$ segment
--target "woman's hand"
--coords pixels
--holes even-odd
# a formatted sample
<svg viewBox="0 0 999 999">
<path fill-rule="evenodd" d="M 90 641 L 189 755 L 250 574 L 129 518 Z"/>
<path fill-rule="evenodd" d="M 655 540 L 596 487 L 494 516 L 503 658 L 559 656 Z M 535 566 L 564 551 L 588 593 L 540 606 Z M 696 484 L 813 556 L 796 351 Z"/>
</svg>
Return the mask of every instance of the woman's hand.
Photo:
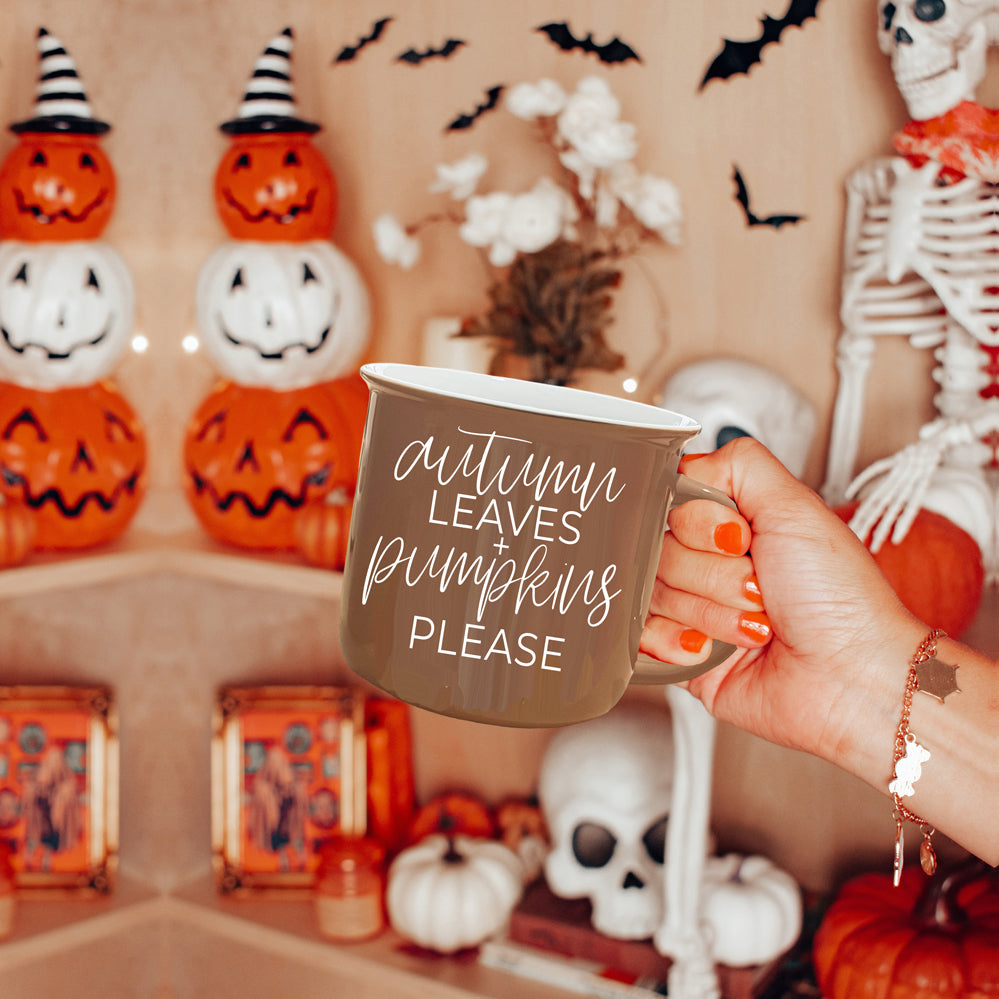
<svg viewBox="0 0 999 999">
<path fill-rule="evenodd" d="M 811 752 L 841 764 L 852 750 L 857 712 L 878 710 L 869 690 L 895 689 L 900 699 L 907 660 L 927 630 L 905 610 L 862 543 L 816 494 L 794 477 L 758 442 L 742 438 L 709 455 L 685 459 L 681 468 L 699 480 L 734 497 L 742 517 L 710 502 L 691 501 L 672 510 L 641 648 L 659 658 L 684 664 L 702 661 L 711 649 L 706 635 L 736 644 L 741 649 L 721 665 L 686 684 L 713 715 L 774 742 Z M 897 718 L 883 720 L 887 739 Z M 882 750 L 890 760 L 890 741 Z"/>
</svg>

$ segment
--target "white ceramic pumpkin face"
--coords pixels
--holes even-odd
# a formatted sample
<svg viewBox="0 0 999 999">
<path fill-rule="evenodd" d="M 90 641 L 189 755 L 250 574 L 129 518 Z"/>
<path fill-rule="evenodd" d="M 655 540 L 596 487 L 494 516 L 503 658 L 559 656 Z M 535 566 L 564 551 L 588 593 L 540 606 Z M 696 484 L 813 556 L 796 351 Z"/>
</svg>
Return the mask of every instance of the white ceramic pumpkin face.
<svg viewBox="0 0 999 999">
<path fill-rule="evenodd" d="M 368 294 L 353 263 L 328 241 L 285 243 L 233 240 L 222 245 L 202 266 L 197 293 L 197 316 L 204 344 L 220 373 L 241 384 L 283 390 L 298 388 L 339 377 L 354 369 L 368 340 L 370 326 Z"/>
<path fill-rule="evenodd" d="M 126 345 L 134 320 L 134 290 L 130 272 L 116 251 L 105 241 L 80 240 L 54 243 L 0 242 L 0 376 L 23 386 L 46 390 L 91 384 L 110 374 Z"/>
</svg>

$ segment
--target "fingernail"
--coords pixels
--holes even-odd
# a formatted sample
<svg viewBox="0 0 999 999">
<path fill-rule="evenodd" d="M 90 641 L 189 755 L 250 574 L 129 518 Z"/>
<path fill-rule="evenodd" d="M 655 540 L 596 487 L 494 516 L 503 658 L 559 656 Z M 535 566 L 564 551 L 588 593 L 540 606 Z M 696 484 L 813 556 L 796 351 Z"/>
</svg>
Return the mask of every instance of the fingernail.
<svg viewBox="0 0 999 999">
<path fill-rule="evenodd" d="M 770 637 L 771 627 L 768 616 L 762 612 L 747 612 L 742 615 L 739 622 L 740 629 L 747 637 L 760 642 L 766 641 Z"/>
<path fill-rule="evenodd" d="M 686 629 L 679 635 L 679 641 L 682 648 L 689 653 L 697 653 L 701 651 L 708 637 L 701 632 L 694 629 Z"/>
<path fill-rule="evenodd" d="M 746 599 L 762 607 L 764 604 L 756 575 L 752 573 L 744 583 L 743 594 Z"/>
<path fill-rule="evenodd" d="M 731 521 L 720 524 L 715 528 L 713 536 L 716 547 L 723 552 L 735 555 L 742 555 L 745 549 L 742 540 L 742 531 L 740 525 Z"/>
</svg>

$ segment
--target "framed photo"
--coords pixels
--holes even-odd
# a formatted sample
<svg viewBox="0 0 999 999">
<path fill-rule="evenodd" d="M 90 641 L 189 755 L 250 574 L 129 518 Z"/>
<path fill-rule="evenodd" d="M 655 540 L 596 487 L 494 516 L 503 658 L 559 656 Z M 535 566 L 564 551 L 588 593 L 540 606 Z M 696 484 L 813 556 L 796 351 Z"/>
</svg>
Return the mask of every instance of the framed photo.
<svg viewBox="0 0 999 999">
<path fill-rule="evenodd" d="M 229 687 L 220 689 L 216 705 L 212 751 L 212 818 L 213 858 L 218 889 L 224 893 L 264 889 L 311 890 L 315 882 L 319 848 L 325 839 L 337 833 L 362 834 L 366 826 L 366 758 L 364 736 L 364 695 L 360 690 L 346 687 L 299 686 Z"/>
<path fill-rule="evenodd" d="M 111 889 L 117 862 L 118 840 L 118 745 L 116 713 L 111 691 L 104 687 L 26 686 L 0 686 L 0 835 L 12 848 L 15 883 L 22 894 L 59 889 L 72 891 L 106 893 Z"/>
</svg>

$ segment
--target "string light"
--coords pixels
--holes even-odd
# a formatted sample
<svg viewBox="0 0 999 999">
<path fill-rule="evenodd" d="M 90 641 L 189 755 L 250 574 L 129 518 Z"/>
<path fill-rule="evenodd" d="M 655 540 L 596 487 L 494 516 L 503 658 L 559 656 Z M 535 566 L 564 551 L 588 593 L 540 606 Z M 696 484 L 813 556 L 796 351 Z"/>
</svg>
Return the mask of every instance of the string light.
<svg viewBox="0 0 999 999">
<path fill-rule="evenodd" d="M 139 333 L 133 336 L 131 342 L 131 347 L 134 353 L 139 354 L 143 354 L 149 349 L 149 342 L 148 337 L 143 334 Z"/>
<path fill-rule="evenodd" d="M 194 353 L 199 349 L 200 343 L 198 337 L 193 334 L 188 334 L 182 339 L 181 344 L 183 350 L 189 354 Z"/>
</svg>

